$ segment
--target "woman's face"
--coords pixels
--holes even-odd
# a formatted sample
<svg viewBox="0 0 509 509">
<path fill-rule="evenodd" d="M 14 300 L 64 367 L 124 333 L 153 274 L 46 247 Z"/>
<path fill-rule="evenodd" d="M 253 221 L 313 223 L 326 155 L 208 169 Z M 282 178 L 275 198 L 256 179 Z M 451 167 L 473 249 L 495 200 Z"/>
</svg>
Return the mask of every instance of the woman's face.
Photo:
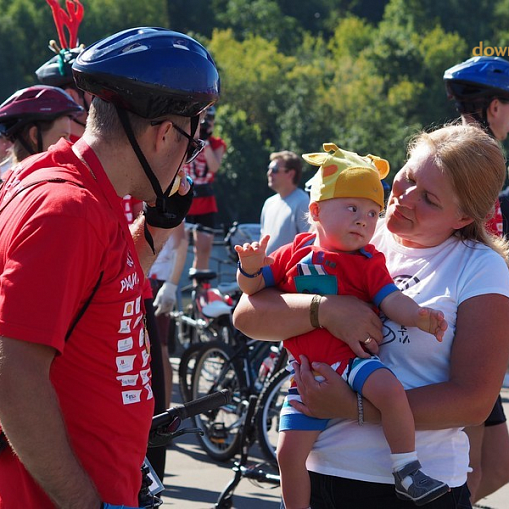
<svg viewBox="0 0 509 509">
<path fill-rule="evenodd" d="M 458 206 L 458 202 L 449 179 L 435 164 L 429 147 L 422 145 L 415 149 L 408 161 L 395 177 L 392 190 L 387 207 L 386 222 L 388 228 L 400 243 L 408 247 L 421 248 L 436 246 L 443 242 L 456 231 L 472 221 L 462 214 Z"/>
<path fill-rule="evenodd" d="M 43 147 L 43 151 L 45 151 L 52 145 L 58 142 L 62 138 L 69 139 L 71 132 L 71 120 L 69 116 L 63 116 L 56 119 L 53 123 L 52 127 L 47 131 L 42 132 Z"/>
</svg>

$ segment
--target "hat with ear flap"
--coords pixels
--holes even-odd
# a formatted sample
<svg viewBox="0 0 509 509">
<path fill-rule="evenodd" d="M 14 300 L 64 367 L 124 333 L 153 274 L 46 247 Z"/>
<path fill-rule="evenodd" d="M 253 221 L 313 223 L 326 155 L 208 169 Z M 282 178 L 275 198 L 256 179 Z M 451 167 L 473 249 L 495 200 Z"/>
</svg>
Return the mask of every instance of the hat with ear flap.
<svg viewBox="0 0 509 509">
<path fill-rule="evenodd" d="M 304 154 L 302 156 L 305 161 L 314 166 L 320 167 L 316 174 L 306 184 L 306 190 L 310 191 L 310 200 L 317 202 L 337 198 L 366 198 L 376 202 L 383 210 L 384 206 L 384 192 L 381 180 L 388 175 L 390 168 L 388 161 L 377 156 L 370 155 L 364 156 L 338 148 L 334 143 L 324 143 L 323 148 L 325 152 Z"/>
</svg>

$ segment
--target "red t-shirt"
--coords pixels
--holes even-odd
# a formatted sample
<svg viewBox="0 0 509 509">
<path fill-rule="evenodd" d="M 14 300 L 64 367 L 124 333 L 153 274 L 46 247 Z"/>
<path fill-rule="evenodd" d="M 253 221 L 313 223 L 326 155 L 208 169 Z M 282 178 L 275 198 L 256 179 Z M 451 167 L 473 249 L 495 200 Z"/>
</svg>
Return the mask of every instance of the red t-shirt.
<svg viewBox="0 0 509 509">
<path fill-rule="evenodd" d="M 195 186 L 195 195 L 190 209 L 187 215 L 201 215 L 218 212 L 218 210 L 215 196 L 213 194 L 212 186 L 215 176 L 212 172 L 208 171 L 205 157 L 203 150 L 191 163 L 183 165 L 183 168 L 192 179 Z M 210 136 L 207 140 L 214 151 L 222 147 L 226 150 L 226 144 L 222 138 Z M 210 194 L 202 197 L 200 189 L 206 189 L 205 193 L 209 192 Z"/>
<path fill-rule="evenodd" d="M 486 223 L 486 227 L 489 233 L 499 236 L 503 236 L 503 218 L 501 209 L 500 202 L 497 197 L 494 209 L 493 217 L 490 218 Z"/>
<path fill-rule="evenodd" d="M 315 238 L 315 233 L 303 233 L 297 235 L 293 243 L 283 246 L 270 255 L 276 260 L 262 270 L 266 286 L 275 286 L 284 292 L 303 293 L 350 295 L 378 306 L 387 295 L 398 290 L 386 268 L 384 255 L 370 245 L 357 253 L 330 252 L 312 244 Z M 300 355 L 305 355 L 310 361 L 324 362 L 331 365 L 337 362 L 342 362 L 338 372 L 342 373 L 348 360 L 356 356 L 348 345 L 334 336 L 325 329 L 316 329 L 308 333 L 285 340 L 284 345 L 298 361 Z"/>
<path fill-rule="evenodd" d="M 68 183 L 43 183 L 17 195 L 0 214 L 0 334 L 10 338 L 53 346 L 58 353 L 51 367 L 50 378 L 58 396 L 62 413 L 75 454 L 94 482 L 103 500 L 116 505 L 136 506 L 141 480 L 140 468 L 145 455 L 153 405 L 148 337 L 145 333 L 143 303 L 141 293 L 144 276 L 117 195 L 94 152 L 81 140 L 74 145 L 86 165 L 75 154 L 69 141 L 61 140 L 47 152 L 31 157 L 17 167 L 5 187 L 8 193 L 0 205 L 4 205 L 20 179 L 31 181 L 56 175 L 79 182 L 83 187 Z M 0 454 L 0 507 L 53 508 L 52 504 L 8 449 Z M 91 294 L 102 272 L 102 280 L 91 302 L 66 343 L 65 336 L 71 324 Z"/>
</svg>

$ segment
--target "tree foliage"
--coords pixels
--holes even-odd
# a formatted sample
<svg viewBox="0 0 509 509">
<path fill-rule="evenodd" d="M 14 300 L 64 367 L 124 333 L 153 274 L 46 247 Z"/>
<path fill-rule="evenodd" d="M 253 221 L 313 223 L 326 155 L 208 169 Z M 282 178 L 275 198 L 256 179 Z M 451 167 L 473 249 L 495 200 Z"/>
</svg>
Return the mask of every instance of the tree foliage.
<svg viewBox="0 0 509 509">
<path fill-rule="evenodd" d="M 482 41 L 487 46 L 509 46 L 509 0 L 451 0 L 447 2 L 412 0 L 312 0 L 305 2 L 290 0 L 156 0 L 81 0 L 85 8 L 84 20 L 80 29 L 80 41 L 87 44 L 120 30 L 135 26 L 162 26 L 190 34 L 209 48 L 220 70 L 222 91 L 215 129 L 228 143 L 227 153 L 217 178 L 217 190 L 222 221 L 256 222 L 264 199 L 272 192 L 267 188 L 266 169 L 270 152 L 288 149 L 299 153 L 319 151 L 323 142 L 332 141 L 345 148 L 362 154 L 373 153 L 389 159 L 392 169 L 389 180 L 405 161 L 405 149 L 408 138 L 421 129 L 440 124 L 458 115 L 446 97 L 442 77 L 445 69 L 471 56 L 472 49 Z M 49 39 L 56 38 L 50 9 L 44 0 L 0 0 L 0 68 L 2 72 L 0 99 L 6 98 L 17 89 L 35 83 L 34 71 L 53 55 L 47 48 Z M 303 181 L 315 171 L 306 166 Z"/>
</svg>

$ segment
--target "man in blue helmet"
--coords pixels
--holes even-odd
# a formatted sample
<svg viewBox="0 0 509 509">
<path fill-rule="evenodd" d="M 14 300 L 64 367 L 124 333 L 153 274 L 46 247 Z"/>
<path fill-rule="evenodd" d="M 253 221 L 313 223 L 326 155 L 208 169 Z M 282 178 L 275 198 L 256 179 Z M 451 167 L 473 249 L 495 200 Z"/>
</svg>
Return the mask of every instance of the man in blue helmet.
<svg viewBox="0 0 509 509">
<path fill-rule="evenodd" d="M 141 472 L 153 410 L 153 397 L 150 381 L 150 343 L 145 333 L 142 288 L 146 274 L 158 251 L 188 212 L 192 195 L 191 185 L 179 168 L 197 155 L 204 144 L 194 137 L 201 113 L 219 98 L 219 78 L 215 64 L 205 48 L 188 36 L 160 28 L 145 27 L 126 30 L 93 44 L 78 56 L 72 68 L 79 88 L 94 95 L 84 136 L 73 145 L 64 139 L 47 152 L 27 159 L 17 167 L 0 191 L 0 420 L 4 437 L 0 461 L 0 507 L 93 509 L 138 506 Z M 128 194 L 148 204 L 129 230 L 119 199 Z"/>
<path fill-rule="evenodd" d="M 445 71 L 444 80 L 449 98 L 454 100 L 457 109 L 465 123 L 478 123 L 489 131 L 492 136 L 500 141 L 505 140 L 509 132 L 509 62 L 500 57 L 473 57 Z"/>
<path fill-rule="evenodd" d="M 473 57 L 445 71 L 444 78 L 448 97 L 454 101 L 463 123 L 477 123 L 489 132 L 493 138 L 502 141 L 506 139 L 509 132 L 509 62 L 501 57 Z M 470 441 L 470 464 L 472 471 L 468 477 L 468 485 L 471 492 L 471 501 L 475 502 L 489 495 L 509 482 L 509 435 L 501 398 L 499 397 L 492 412 L 483 425 L 465 429 Z M 488 221 L 487 226 L 491 233 L 499 235 L 508 233 L 503 227 L 502 217 L 506 208 L 506 217 L 509 212 L 508 198 L 503 192 L 495 205 L 493 217 Z M 508 223 L 504 217 L 504 224 Z"/>
</svg>

